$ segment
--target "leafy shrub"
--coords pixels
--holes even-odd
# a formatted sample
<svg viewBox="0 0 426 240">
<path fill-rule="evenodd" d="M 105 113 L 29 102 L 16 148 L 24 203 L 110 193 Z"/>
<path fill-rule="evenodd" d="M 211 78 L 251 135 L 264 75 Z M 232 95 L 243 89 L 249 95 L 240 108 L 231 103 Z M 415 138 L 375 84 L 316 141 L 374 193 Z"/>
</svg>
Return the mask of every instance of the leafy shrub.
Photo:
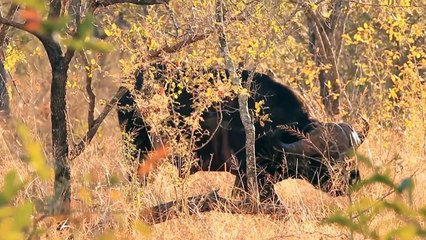
<svg viewBox="0 0 426 240">
<path fill-rule="evenodd" d="M 399 182 L 394 181 L 387 172 L 382 173 L 379 169 L 374 169 L 374 174 L 352 187 L 352 193 L 365 188 L 369 185 L 376 184 L 380 184 L 384 185 L 388 188 L 388 192 L 382 197 L 378 199 L 374 199 L 370 197 L 363 197 L 357 202 L 351 205 L 345 210 L 331 216 L 325 220 L 328 223 L 336 224 L 348 229 L 353 237 L 355 233 L 371 239 L 413 239 L 417 237 L 426 237 L 426 229 L 424 224 L 426 221 L 426 206 L 419 207 L 413 206 L 413 198 L 414 182 L 412 176 L 406 178 Z M 393 212 L 399 223 L 392 226 L 387 225 L 385 228 L 379 229 L 384 224 L 374 225 L 370 223 L 378 220 L 381 224 L 380 217 L 387 212 Z M 358 156 L 362 161 L 368 163 L 369 167 L 373 167 L 370 161 L 366 157 Z M 387 199 L 393 196 L 393 199 Z M 387 231 L 379 231 L 383 229 Z"/>
</svg>

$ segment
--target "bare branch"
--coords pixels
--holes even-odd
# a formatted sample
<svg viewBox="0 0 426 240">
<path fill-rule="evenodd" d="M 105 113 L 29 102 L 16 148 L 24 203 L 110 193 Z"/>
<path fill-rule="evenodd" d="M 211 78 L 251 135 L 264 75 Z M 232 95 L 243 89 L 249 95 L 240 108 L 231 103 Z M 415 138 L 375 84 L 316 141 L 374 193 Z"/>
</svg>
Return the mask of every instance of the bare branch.
<svg viewBox="0 0 426 240">
<path fill-rule="evenodd" d="M 73 31 L 74 31 L 80 26 L 81 18 L 81 0 L 71 0 L 69 4 L 68 13 L 71 19 L 71 23 L 69 25 L 73 27 L 74 28 Z"/>
<path fill-rule="evenodd" d="M 162 52 L 167 53 L 173 53 L 178 51 L 188 45 L 205 39 L 209 37 L 212 32 L 213 31 L 209 31 L 209 32 L 202 34 L 188 35 L 190 34 L 185 35 L 182 40 L 171 46 L 167 45 L 166 45 L 162 47 L 158 50 L 153 51 L 149 54 L 149 58 L 155 58 L 160 56 Z"/>
<path fill-rule="evenodd" d="M 85 148 L 91 141 L 95 135 L 98 130 L 100 125 L 118 101 L 128 90 L 121 86 L 98 117 L 94 120 L 93 125 L 88 131 L 81 141 L 74 147 L 70 153 L 69 159 L 72 160 L 79 156 L 83 152 Z M 175 52 L 192 43 L 206 38 L 210 35 L 208 34 L 210 33 L 200 34 L 201 35 L 190 36 L 185 38 L 174 45 L 170 46 L 165 46 L 160 49 L 149 54 L 149 58 L 155 58 L 159 56 L 162 52 L 171 53 Z"/>
<path fill-rule="evenodd" d="M 9 27 L 9 26 L 5 24 L 0 27 L 0 47 L 3 46 L 4 42 L 6 38 L 6 34 Z M 16 12 L 19 8 L 19 5 L 13 4 L 10 7 L 8 12 L 6 16 L 6 19 L 12 19 L 12 18 Z M 2 17 L 1 15 L 0 17 Z"/>
<path fill-rule="evenodd" d="M 29 33 L 37 36 L 38 34 L 35 32 L 31 31 L 27 29 L 26 30 L 25 24 L 20 23 L 12 21 L 6 18 L 0 17 L 0 23 L 7 26 L 12 27 L 25 31 Z"/>
<path fill-rule="evenodd" d="M 328 61 L 332 66 L 335 80 L 339 79 L 339 76 L 337 67 L 337 63 L 335 58 L 335 54 L 328 35 L 320 16 L 313 11 L 309 5 L 305 4 L 303 5 L 305 9 L 305 10 L 308 15 L 315 23 L 318 29 L 319 36 L 322 44 L 324 48 L 325 56 Z"/>
<path fill-rule="evenodd" d="M 59 17 L 62 8 L 62 4 L 61 0 L 51 0 L 50 2 L 50 6 L 48 18 L 50 19 Z"/>
<path fill-rule="evenodd" d="M 344 5 L 342 11 L 339 15 L 336 21 L 337 21 L 335 29 L 334 38 L 336 49 L 335 47 L 335 52 L 336 64 L 338 65 L 341 54 L 343 44 L 343 40 L 342 36 L 345 32 L 346 22 L 349 16 L 350 11 L 350 7 L 349 2 L 348 3 Z"/>
<path fill-rule="evenodd" d="M 167 3 L 170 1 L 168 0 L 94 0 L 93 9 L 94 10 L 99 7 L 105 7 L 116 4 L 125 3 L 129 3 L 139 5 L 150 5 Z"/>
<path fill-rule="evenodd" d="M 101 124 L 110 112 L 114 107 L 120 98 L 124 96 L 124 94 L 129 90 L 123 87 L 120 87 L 113 97 L 105 107 L 99 116 L 94 121 L 93 125 L 88 131 L 81 141 L 76 145 L 74 147 L 72 150 L 69 155 L 69 159 L 72 160 L 74 159 L 82 153 L 87 145 L 90 143 L 98 130 Z"/>
<path fill-rule="evenodd" d="M 179 31 L 180 25 L 174 14 L 173 9 L 171 9 L 168 3 L 164 2 L 163 5 L 167 10 L 172 20 L 175 32 L 175 36 L 173 37 L 178 37 L 179 35 Z"/>
<path fill-rule="evenodd" d="M 92 83 L 93 69 L 91 65 L 88 60 L 87 56 L 84 51 L 81 53 L 84 63 L 85 63 L 86 77 L 86 91 L 88 95 L 89 99 L 88 108 L 88 127 L 89 129 L 93 127 L 94 123 L 94 112 L 96 101 L 96 96 L 93 91 L 92 87 Z"/>
</svg>

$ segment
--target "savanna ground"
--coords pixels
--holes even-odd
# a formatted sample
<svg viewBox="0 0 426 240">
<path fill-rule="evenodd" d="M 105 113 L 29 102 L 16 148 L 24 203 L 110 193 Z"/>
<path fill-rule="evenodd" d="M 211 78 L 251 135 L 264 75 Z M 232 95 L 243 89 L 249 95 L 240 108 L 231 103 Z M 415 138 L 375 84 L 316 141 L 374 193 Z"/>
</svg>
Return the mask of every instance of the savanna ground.
<svg viewBox="0 0 426 240">
<path fill-rule="evenodd" d="M 367 117 L 372 127 L 367 138 L 358 152 L 374 166 L 359 161 L 361 174 L 364 179 L 378 171 L 386 174 L 397 183 L 412 176 L 415 184 L 411 200 L 406 195 L 396 196 L 389 187 L 382 184 L 365 185 L 359 191 L 344 197 L 333 197 L 312 187 L 308 182 L 292 179 L 285 180 L 275 185 L 279 195 L 288 209 L 288 215 L 281 218 L 264 214 L 234 214 L 216 211 L 191 215 L 184 212 L 177 218 L 150 226 L 144 223 L 142 213 L 145 208 L 169 201 L 207 193 L 218 188 L 221 196 L 230 198 L 234 179 L 229 173 L 199 172 L 184 179 L 180 179 L 176 170 L 170 163 L 164 162 L 150 176 L 146 188 L 127 180 L 127 174 L 131 168 L 123 159 L 120 130 L 114 111 L 107 117 L 93 141 L 82 154 L 71 163 L 73 197 L 71 205 L 72 215 L 47 216 L 38 222 L 44 232 L 40 234 L 42 239 L 138 239 L 142 238 L 163 239 L 347 239 L 351 237 L 350 230 L 323 222 L 325 218 L 364 199 L 400 199 L 416 209 L 424 207 L 426 203 L 426 189 L 425 140 L 426 130 L 423 110 L 426 106 L 425 88 L 418 70 L 415 74 L 407 70 L 424 68 L 426 54 L 418 49 L 408 48 L 411 55 L 421 54 L 415 66 L 408 64 L 401 68 L 394 67 L 400 63 L 393 56 L 404 54 L 403 48 L 411 45 L 398 38 L 402 51 L 393 45 L 396 37 L 403 38 L 407 25 L 395 20 L 395 33 L 384 32 L 385 25 L 369 24 L 371 20 L 363 15 L 358 18 L 350 18 L 350 32 L 345 39 L 348 49 L 357 49 L 352 52 L 344 52 L 342 65 L 348 66 L 357 61 L 356 71 L 350 77 L 346 76 L 348 89 L 342 98 L 342 108 L 347 116 L 357 111 Z M 35 173 L 22 159 L 26 152 L 16 134 L 16 126 L 23 123 L 31 129 L 31 136 L 42 145 L 44 153 L 51 166 L 50 112 L 49 107 L 50 71 L 45 53 L 36 39 L 21 38 L 20 49 L 26 61 L 19 61 L 13 69 L 9 88 L 11 95 L 11 118 L 0 124 L 0 176 L 4 175 L 11 170 L 16 170 L 22 180 Z M 259 22 L 268 16 L 260 16 L 258 22 L 254 21 L 253 26 L 234 26 L 240 41 L 232 51 L 236 54 L 247 51 L 269 51 L 257 67 L 256 71 L 265 72 L 272 68 L 279 80 L 290 84 L 300 91 L 315 117 L 321 120 L 330 120 L 321 107 L 316 80 L 318 73 L 308 55 L 305 43 L 296 42 L 306 36 L 286 30 L 297 37 L 277 40 L 277 44 L 288 44 L 288 48 L 277 46 L 268 46 L 263 49 L 254 43 L 241 41 L 254 32 L 261 32 Z M 120 84 L 124 74 L 138 59 L 139 55 L 122 49 L 107 55 L 105 59 L 91 52 L 89 57 L 102 67 L 95 73 L 93 85 L 97 98 L 95 113 L 99 113 Z M 85 71 L 80 57 L 75 57 L 71 64 L 67 88 L 69 141 L 76 143 L 87 130 L 87 98 L 84 88 Z M 153 31 L 134 41 L 125 39 L 120 30 L 111 27 L 109 34 L 116 38 L 114 43 L 119 44 L 127 43 L 144 45 L 149 39 L 153 48 L 165 42 L 161 34 L 156 35 L 161 16 L 153 15 L 150 22 L 143 26 Z M 52 193 L 53 181 L 45 181 L 35 178 L 15 200 L 17 204 L 26 199 L 47 202 Z M 366 225 L 383 233 L 391 231 L 404 222 L 394 211 L 384 209 Z M 216 38 L 194 44 L 190 57 L 184 52 L 176 54 L 178 58 L 193 57 L 190 64 L 217 53 Z M 387 15 L 409 14 L 400 9 L 366 10 L 375 20 L 392 21 Z M 391 90 L 383 79 L 390 79 L 396 68 L 401 72 L 400 79 L 392 79 Z M 350 86 L 350 80 L 370 91 L 367 97 L 363 91 Z M 203 23 L 206 11 L 199 11 L 194 19 Z M 347 120 L 356 125 L 361 122 L 354 114 Z M 416 24 L 417 28 L 425 27 L 420 20 Z M 208 66 L 221 61 L 204 62 Z M 393 105 L 397 101 L 395 95 L 401 96 L 400 102 Z M 252 61 L 260 56 L 255 52 Z M 355 71 L 347 66 L 346 72 Z M 292 71 L 298 67 L 301 72 Z M 386 92 L 395 89 L 396 93 Z M 406 38 L 414 37 L 408 34 Z M 362 239 L 360 235 L 354 237 Z"/>
<path fill-rule="evenodd" d="M 119 239 L 140 238 L 141 234 L 135 228 L 132 220 L 146 207 L 165 202 L 205 193 L 218 189 L 221 196 L 230 197 L 234 178 L 231 174 L 214 172 L 199 172 L 186 179 L 179 179 L 175 167 L 165 162 L 151 175 L 147 188 L 128 182 L 125 176 L 130 167 L 124 163 L 120 145 L 121 135 L 114 111 L 106 120 L 94 141 L 83 154 L 72 162 L 72 188 L 74 193 L 71 216 L 49 217 L 41 221 L 41 227 L 47 231 L 42 238 L 57 239 L 65 239 L 72 235 L 77 239 L 114 236 Z M 288 216 L 277 218 L 270 215 L 233 214 L 216 211 L 191 215 L 184 213 L 178 218 L 154 225 L 141 232 L 143 237 L 158 239 L 346 239 L 350 236 L 348 230 L 322 222 L 324 218 L 339 210 L 345 209 L 350 203 L 364 197 L 370 197 L 374 199 L 393 197 L 388 188 L 378 184 L 366 186 L 349 197 L 333 197 L 312 187 L 309 183 L 301 180 L 289 179 L 276 184 L 277 191 L 289 211 Z M 17 122 L 22 122 L 29 126 L 33 137 L 43 145 L 46 156 L 49 156 L 49 117 L 48 108 L 49 100 L 46 93 L 49 86 L 48 80 L 48 73 L 41 57 L 38 62 L 28 60 L 28 64 L 21 66 L 24 72 L 12 74 L 18 90 L 11 98 L 12 118 L 1 127 L 0 170 L 2 175 L 11 170 L 17 170 L 22 179 L 31 173 L 30 167 L 19 158 L 24 152 L 14 133 Z M 369 116 L 371 128 L 368 138 L 358 151 L 369 158 L 377 168 L 388 170 L 396 182 L 413 174 L 416 186 L 413 196 L 413 206 L 422 206 L 426 205 L 426 192 L 423 186 L 426 181 L 424 158 L 423 139 L 409 137 L 412 132 L 405 132 L 395 128 L 381 128 L 378 123 L 380 116 Z M 86 99 L 82 90 L 74 89 L 68 95 L 70 115 L 70 124 L 76 131 L 72 133 L 76 135 L 83 133 Z M 36 179 L 28 185 L 17 201 L 27 198 L 39 200 L 48 198 L 53 187 L 51 183 L 42 182 Z M 400 222 L 390 210 L 371 222 L 371 227 L 384 231 L 388 231 Z M 99 99 L 106 98 L 114 92 L 118 83 L 99 78 L 94 84 Z M 361 164 L 360 168 L 363 178 L 373 173 L 371 168 Z M 66 222 L 58 231 L 58 222 L 67 218 Z M 119 184 L 110 183 L 116 178 L 119 180 Z M 424 126 L 420 119 L 417 124 Z"/>
</svg>

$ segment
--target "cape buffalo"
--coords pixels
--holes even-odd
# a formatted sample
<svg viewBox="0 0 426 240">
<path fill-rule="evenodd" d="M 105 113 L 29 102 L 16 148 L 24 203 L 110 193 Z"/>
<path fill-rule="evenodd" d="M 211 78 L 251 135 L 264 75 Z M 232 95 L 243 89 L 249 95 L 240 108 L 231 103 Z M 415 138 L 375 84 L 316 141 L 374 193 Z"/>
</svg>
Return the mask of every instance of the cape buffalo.
<svg viewBox="0 0 426 240">
<path fill-rule="evenodd" d="M 358 147 L 366 137 L 368 130 L 366 123 L 363 131 L 357 132 L 348 123 L 322 123 L 310 116 L 307 108 L 293 90 L 264 74 L 244 70 L 240 72 L 243 84 L 252 77 L 251 92 L 249 100 L 249 109 L 254 110 L 256 102 L 263 102 L 263 113 L 269 115 L 269 120 L 262 122 L 258 121 L 254 122 L 255 128 L 256 140 L 255 144 L 258 170 L 257 178 L 259 186 L 261 200 L 279 202 L 272 185 L 282 179 L 290 177 L 304 178 L 324 191 L 341 194 L 345 191 L 335 191 L 331 186 L 331 176 L 330 169 L 337 164 L 347 162 L 350 152 Z M 224 101 L 221 108 L 211 107 L 202 114 L 201 128 L 210 134 L 202 136 L 200 141 L 196 142 L 197 163 L 191 168 L 191 173 L 201 170 L 206 171 L 228 171 L 236 176 L 235 187 L 247 191 L 245 139 L 245 133 L 238 109 L 238 100 L 235 98 Z M 150 131 L 137 107 L 131 92 L 127 92 L 119 101 L 118 119 L 121 126 L 125 132 L 134 135 L 133 142 L 139 152 L 135 151 L 133 154 L 136 158 L 153 149 L 153 144 L 150 139 Z M 194 111 L 193 107 L 195 96 L 184 88 L 178 96 L 172 108 L 184 117 L 189 115 Z M 135 88 L 136 92 L 140 91 L 143 84 L 145 72 L 141 70 L 137 74 Z M 227 71 L 210 68 L 207 72 L 224 79 L 229 76 Z M 359 178 L 358 170 L 354 170 L 349 174 L 353 181 Z M 176 72 L 172 80 L 177 82 L 182 81 L 181 73 Z M 161 78 L 161 73 L 166 70 L 161 64 L 156 78 Z"/>
</svg>

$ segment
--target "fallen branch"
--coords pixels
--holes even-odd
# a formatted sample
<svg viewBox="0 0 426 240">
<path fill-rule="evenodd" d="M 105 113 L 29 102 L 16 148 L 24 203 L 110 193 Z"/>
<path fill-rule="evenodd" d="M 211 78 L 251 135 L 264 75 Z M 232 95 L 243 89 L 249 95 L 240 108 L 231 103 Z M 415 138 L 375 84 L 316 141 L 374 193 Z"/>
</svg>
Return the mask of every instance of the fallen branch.
<svg viewBox="0 0 426 240">
<path fill-rule="evenodd" d="M 186 199 L 173 201 L 165 203 L 146 209 L 141 212 L 141 217 L 147 222 L 151 224 L 155 224 L 167 221 L 178 217 L 183 212 L 192 215 L 215 210 L 233 214 L 253 214 L 258 213 L 257 209 L 253 209 L 253 205 L 245 201 L 229 200 L 218 195 L 218 189 L 207 194 L 194 196 Z M 281 217 L 287 215 L 287 209 L 281 205 L 264 204 L 260 206 L 260 212 L 266 214 L 273 214 L 278 217 Z"/>
</svg>

